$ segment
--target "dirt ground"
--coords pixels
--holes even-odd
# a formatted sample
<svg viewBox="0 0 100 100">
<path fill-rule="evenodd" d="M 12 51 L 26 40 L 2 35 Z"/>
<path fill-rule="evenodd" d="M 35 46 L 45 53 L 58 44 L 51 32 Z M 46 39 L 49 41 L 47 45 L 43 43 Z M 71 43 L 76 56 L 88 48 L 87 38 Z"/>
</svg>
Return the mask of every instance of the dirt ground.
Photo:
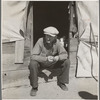
<svg viewBox="0 0 100 100">
<path fill-rule="evenodd" d="M 56 77 L 53 77 L 53 79 L 48 79 L 48 81 L 46 81 L 46 79 L 42 77 L 39 77 L 39 89 L 37 93 L 37 96 L 33 97 L 30 96 L 30 92 L 31 88 L 30 86 L 28 77 L 29 73 L 28 67 L 29 61 L 29 57 L 30 51 L 29 53 L 29 48 L 26 43 L 26 46 L 25 44 L 24 62 L 23 64 L 14 64 L 15 52 L 15 44 L 13 43 L 5 43 L 7 44 L 3 44 L 2 49 L 3 50 L 2 55 L 2 90 L 2 98 L 5 99 L 67 99 L 67 100 L 71 99 L 75 100 L 76 99 L 83 99 L 96 100 L 98 97 L 98 82 L 93 78 L 76 78 L 75 75 L 76 70 L 75 61 L 75 53 L 71 53 L 71 55 L 70 59 L 72 62 L 71 61 L 70 74 L 70 78 L 68 86 L 68 91 L 64 91 L 60 89 L 57 85 Z M 48 75 L 49 73 L 46 69 L 45 73 Z M 74 48 L 73 49 L 74 51 Z"/>
</svg>

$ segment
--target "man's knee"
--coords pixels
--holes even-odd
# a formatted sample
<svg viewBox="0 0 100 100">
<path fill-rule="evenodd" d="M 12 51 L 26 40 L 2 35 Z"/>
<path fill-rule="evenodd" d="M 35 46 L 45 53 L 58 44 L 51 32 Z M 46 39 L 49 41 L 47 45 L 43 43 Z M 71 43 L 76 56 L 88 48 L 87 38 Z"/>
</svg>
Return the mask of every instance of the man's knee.
<svg viewBox="0 0 100 100">
<path fill-rule="evenodd" d="M 35 68 L 39 66 L 39 63 L 38 62 L 34 60 L 30 60 L 29 67 L 28 65 L 29 69 L 31 69 Z"/>
<path fill-rule="evenodd" d="M 64 62 L 64 64 L 66 67 L 70 67 L 70 60 L 68 59 L 67 58 Z"/>
</svg>

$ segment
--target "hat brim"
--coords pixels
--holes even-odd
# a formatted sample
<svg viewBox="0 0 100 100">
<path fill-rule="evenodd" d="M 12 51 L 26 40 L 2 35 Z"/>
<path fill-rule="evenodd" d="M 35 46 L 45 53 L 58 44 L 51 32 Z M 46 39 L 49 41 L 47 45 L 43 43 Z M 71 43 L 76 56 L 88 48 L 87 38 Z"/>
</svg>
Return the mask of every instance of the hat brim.
<svg viewBox="0 0 100 100">
<path fill-rule="evenodd" d="M 56 35 L 46 32 L 43 33 L 49 35 L 51 35 L 49 36 L 55 37 Z"/>
</svg>

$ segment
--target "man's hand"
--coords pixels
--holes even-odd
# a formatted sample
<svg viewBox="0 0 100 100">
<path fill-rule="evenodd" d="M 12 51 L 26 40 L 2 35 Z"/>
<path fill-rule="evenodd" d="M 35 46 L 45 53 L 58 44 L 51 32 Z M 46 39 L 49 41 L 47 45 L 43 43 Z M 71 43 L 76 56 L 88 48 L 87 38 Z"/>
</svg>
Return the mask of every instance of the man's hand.
<svg viewBox="0 0 100 100">
<path fill-rule="evenodd" d="M 54 57 L 52 56 L 48 56 L 47 58 L 49 62 L 53 62 L 54 61 Z"/>
<path fill-rule="evenodd" d="M 59 60 L 59 56 L 55 56 L 54 59 L 54 61 L 58 61 Z"/>
</svg>

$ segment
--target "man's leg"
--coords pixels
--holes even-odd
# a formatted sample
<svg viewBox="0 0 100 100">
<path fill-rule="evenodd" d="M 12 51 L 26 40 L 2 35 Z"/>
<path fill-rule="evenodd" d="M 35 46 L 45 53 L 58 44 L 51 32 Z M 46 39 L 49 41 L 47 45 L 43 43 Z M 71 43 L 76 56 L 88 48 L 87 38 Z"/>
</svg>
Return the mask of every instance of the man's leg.
<svg viewBox="0 0 100 100">
<path fill-rule="evenodd" d="M 58 85 L 66 86 L 64 85 L 69 83 L 69 73 L 70 63 L 69 59 L 65 60 L 61 65 L 61 72 L 57 77 L 57 79 Z M 64 90 L 64 88 L 62 86 L 61 88 Z M 65 86 L 65 88 L 66 88 L 66 87 Z"/>
<path fill-rule="evenodd" d="M 32 96 L 35 96 L 38 88 L 38 75 L 39 71 L 38 70 L 40 66 L 40 65 L 37 61 L 31 60 L 29 66 L 30 73 L 29 77 L 30 81 L 30 86 L 31 84 L 32 88 L 30 95 Z"/>
</svg>

